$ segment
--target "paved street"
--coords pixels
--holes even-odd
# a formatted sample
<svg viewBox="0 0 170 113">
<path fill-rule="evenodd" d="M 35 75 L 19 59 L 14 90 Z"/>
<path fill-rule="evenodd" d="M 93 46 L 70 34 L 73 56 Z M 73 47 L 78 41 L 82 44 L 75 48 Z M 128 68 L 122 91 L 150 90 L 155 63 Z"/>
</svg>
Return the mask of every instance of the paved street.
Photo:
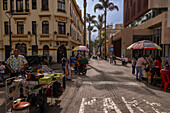
<svg viewBox="0 0 170 113">
<path fill-rule="evenodd" d="M 161 113 L 159 112 L 166 113 L 170 112 L 170 96 L 169 89 L 166 93 L 160 90 L 159 86 L 155 87 L 150 86 L 150 85 L 139 82 L 135 80 L 135 76 L 130 73 L 131 71 L 131 67 L 125 67 L 118 63 L 118 65 L 110 64 L 106 61 L 100 60 L 91 60 L 89 64 L 87 76 L 81 75 L 77 76 L 73 76 L 73 79 L 74 83 L 65 96 L 60 98 L 61 100 L 60 106 L 61 110 L 62 113 Z"/>
<path fill-rule="evenodd" d="M 135 80 L 135 76 L 131 74 L 131 69 L 130 64 L 126 67 L 122 66 L 120 61 L 117 65 L 115 65 L 103 60 L 92 60 L 89 62 L 87 75 L 74 75 L 73 73 L 72 81 L 67 80 L 67 87 L 62 96 L 58 99 L 56 98 L 52 100 L 54 104 L 48 107 L 47 113 L 104 113 L 170 113 L 170 90 L 167 90 L 167 92 L 160 91 L 159 86 L 154 87 L 144 83 L 145 82 L 139 82 Z M 1 96 L 0 106 L 0 110 L 3 111 L 4 109 L 4 98 L 3 100 L 4 94 L 4 88 L 1 88 L 0 96 Z M 39 109 L 35 108 L 32 113 L 38 113 Z M 54 66 L 54 67 L 58 66 L 59 65 Z M 51 101 L 50 99 L 47 100 Z M 56 69 L 58 68 L 53 68 Z"/>
</svg>

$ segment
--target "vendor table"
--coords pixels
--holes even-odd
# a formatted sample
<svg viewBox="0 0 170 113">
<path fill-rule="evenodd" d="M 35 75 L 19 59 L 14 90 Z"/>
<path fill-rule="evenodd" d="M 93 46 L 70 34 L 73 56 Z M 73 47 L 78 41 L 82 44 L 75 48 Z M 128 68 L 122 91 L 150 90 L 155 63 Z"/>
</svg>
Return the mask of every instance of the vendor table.
<svg viewBox="0 0 170 113">
<path fill-rule="evenodd" d="M 6 79 L 5 84 L 5 95 L 6 93 L 5 100 L 5 109 L 6 111 L 4 112 L 8 112 L 9 106 L 13 106 L 14 102 L 14 100 L 15 100 L 21 96 L 21 92 L 19 92 L 21 88 L 22 87 L 24 91 L 22 92 L 23 93 L 25 93 L 25 95 L 23 94 L 26 98 L 29 94 L 34 93 L 39 93 L 39 90 L 43 89 L 45 85 L 46 87 L 47 85 L 47 90 L 50 85 L 49 89 L 50 88 L 52 92 L 53 90 L 53 83 L 56 82 L 56 81 L 61 83 L 62 85 L 63 81 L 64 75 L 63 75 L 61 76 L 57 79 L 56 80 L 52 80 L 52 81 L 46 84 L 38 84 L 38 81 L 26 81 L 26 78 L 19 78 L 15 77 Z M 15 87 L 16 91 L 13 91 L 14 95 L 13 93 L 14 97 L 13 95 L 12 100 L 10 100 L 10 97 L 11 93 L 10 95 L 9 90 L 10 86 L 8 86 L 8 81 L 11 81 L 13 79 L 17 79 L 18 82 L 19 80 L 18 86 Z M 51 105 L 52 103 L 52 99 L 53 95 L 52 94 L 54 93 L 51 93 Z M 28 92 L 28 95 L 26 95 L 26 92 Z M 24 90 L 29 90 L 27 91 Z"/>
</svg>

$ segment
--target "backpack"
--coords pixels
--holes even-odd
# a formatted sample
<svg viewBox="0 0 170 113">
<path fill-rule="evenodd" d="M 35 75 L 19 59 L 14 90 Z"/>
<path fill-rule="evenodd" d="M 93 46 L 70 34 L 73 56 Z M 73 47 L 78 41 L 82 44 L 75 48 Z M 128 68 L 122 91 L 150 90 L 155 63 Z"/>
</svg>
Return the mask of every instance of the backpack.
<svg viewBox="0 0 170 113">
<path fill-rule="evenodd" d="M 58 81 L 57 81 L 53 83 L 53 96 L 58 97 L 62 94 L 63 89 L 61 85 Z"/>
</svg>

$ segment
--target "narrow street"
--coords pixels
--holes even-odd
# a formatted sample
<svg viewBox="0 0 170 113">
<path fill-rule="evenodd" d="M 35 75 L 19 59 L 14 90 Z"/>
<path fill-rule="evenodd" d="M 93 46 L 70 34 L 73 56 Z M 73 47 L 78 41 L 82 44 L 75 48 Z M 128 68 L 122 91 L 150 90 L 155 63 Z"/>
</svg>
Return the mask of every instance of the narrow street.
<svg viewBox="0 0 170 113">
<path fill-rule="evenodd" d="M 61 113 L 169 113 L 170 111 L 170 101 L 169 90 L 166 92 L 161 91 L 159 86 L 154 87 L 144 83 L 145 82 L 139 82 L 135 80 L 135 76 L 131 74 L 131 69 L 130 64 L 126 67 L 122 66 L 120 62 L 116 65 L 108 63 L 107 61 L 101 60 L 91 60 L 88 67 L 88 71 L 86 76 L 84 75 L 74 75 L 72 81 L 74 81 L 74 84 L 70 87 L 68 92 L 64 92 L 67 93 L 59 99 L 61 99 L 60 107 Z M 55 109 L 49 109 L 50 113 Z"/>
</svg>

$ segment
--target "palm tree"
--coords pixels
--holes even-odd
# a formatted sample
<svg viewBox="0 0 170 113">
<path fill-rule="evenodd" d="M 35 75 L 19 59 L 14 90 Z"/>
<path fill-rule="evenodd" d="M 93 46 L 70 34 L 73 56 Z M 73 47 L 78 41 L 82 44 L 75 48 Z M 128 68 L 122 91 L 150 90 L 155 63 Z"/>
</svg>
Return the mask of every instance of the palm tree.
<svg viewBox="0 0 170 113">
<path fill-rule="evenodd" d="M 103 15 L 98 15 L 98 22 L 95 23 L 95 25 L 99 32 L 99 36 L 97 37 L 99 37 L 99 41 L 100 51 L 100 57 L 101 55 L 101 34 L 103 27 L 104 22 Z"/>
<path fill-rule="evenodd" d="M 93 30 L 94 26 L 94 25 L 96 22 L 96 20 L 93 20 L 97 17 L 94 15 L 87 14 L 87 16 L 86 21 L 87 21 L 89 25 L 88 24 L 89 36 L 89 55 L 90 57 L 91 49 L 91 32 L 96 32 L 96 30 Z"/>
<path fill-rule="evenodd" d="M 109 0 L 99 0 L 100 3 L 96 4 L 94 7 L 94 12 L 96 12 L 97 8 L 99 10 L 103 10 L 104 11 L 105 19 L 105 61 L 107 59 L 106 56 L 106 23 L 107 19 L 106 21 L 107 14 L 107 10 L 108 12 L 109 10 L 112 11 L 116 9 L 118 12 L 119 9 L 117 5 L 113 5 L 115 4 L 113 3 Z"/>
</svg>

